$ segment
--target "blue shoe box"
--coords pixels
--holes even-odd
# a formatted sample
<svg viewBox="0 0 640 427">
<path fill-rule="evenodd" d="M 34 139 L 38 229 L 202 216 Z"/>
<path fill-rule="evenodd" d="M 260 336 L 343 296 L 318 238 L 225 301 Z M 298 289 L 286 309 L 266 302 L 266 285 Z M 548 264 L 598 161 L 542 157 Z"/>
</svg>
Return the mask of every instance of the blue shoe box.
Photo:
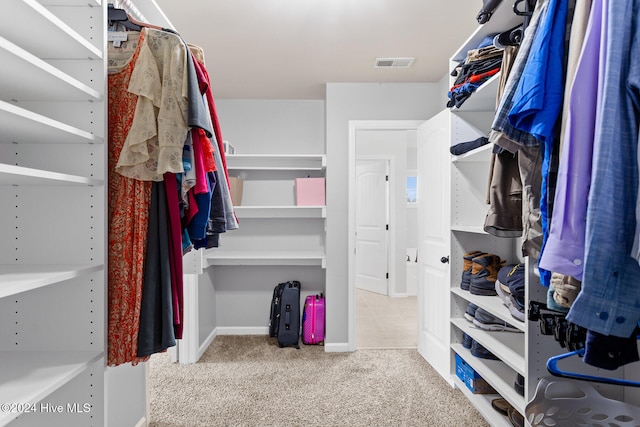
<svg viewBox="0 0 640 427">
<path fill-rule="evenodd" d="M 493 394 L 497 393 L 472 367 L 457 354 L 455 355 L 456 361 L 456 375 L 467 387 L 473 394 Z"/>
</svg>

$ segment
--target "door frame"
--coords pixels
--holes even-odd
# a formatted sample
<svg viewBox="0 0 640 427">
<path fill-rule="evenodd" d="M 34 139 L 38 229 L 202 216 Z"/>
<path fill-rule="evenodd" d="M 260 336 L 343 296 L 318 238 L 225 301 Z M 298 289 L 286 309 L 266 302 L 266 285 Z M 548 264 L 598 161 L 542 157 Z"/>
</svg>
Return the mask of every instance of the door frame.
<svg viewBox="0 0 640 427">
<path fill-rule="evenodd" d="M 396 227 L 391 227 L 392 218 L 391 207 L 391 201 L 394 194 L 392 187 L 387 180 L 386 185 L 386 220 L 391 229 L 387 231 L 386 240 L 386 250 L 387 272 L 391 273 L 393 259 L 392 254 L 394 247 L 395 231 Z M 361 160 L 365 161 L 370 160 L 381 160 L 385 162 L 385 167 L 387 176 L 393 176 L 396 171 L 396 167 L 393 157 L 384 154 L 378 155 L 358 155 L 356 151 L 356 161 Z M 395 274 L 390 274 L 387 279 L 386 294 L 390 296 L 395 294 Z M 357 179 L 354 189 L 354 197 L 357 193 Z M 353 266 L 355 269 L 355 262 L 357 258 L 357 252 L 353 258 L 354 262 Z M 357 226 L 357 220 L 354 229 L 354 239 Z M 357 271 L 354 271 L 354 287 L 355 285 L 355 279 Z M 356 217 L 354 207 L 354 218 Z"/>
<path fill-rule="evenodd" d="M 348 149 L 348 183 L 347 187 L 348 203 L 348 316 L 348 351 L 356 351 L 355 326 L 355 251 L 356 245 L 355 238 L 356 220 L 355 216 L 356 166 L 356 132 L 359 130 L 415 130 L 426 120 L 349 120 L 349 126 Z M 389 238 L 394 240 L 395 236 L 393 224 L 390 224 L 390 231 Z M 390 186 L 389 200 L 393 200 L 393 186 Z M 389 256 L 393 256 L 392 251 L 389 251 Z M 390 270 L 395 266 L 390 265 Z M 392 280 L 389 283 L 390 290 Z M 396 276 L 391 273 L 390 276 Z M 395 291 L 395 281 L 394 286 Z"/>
</svg>

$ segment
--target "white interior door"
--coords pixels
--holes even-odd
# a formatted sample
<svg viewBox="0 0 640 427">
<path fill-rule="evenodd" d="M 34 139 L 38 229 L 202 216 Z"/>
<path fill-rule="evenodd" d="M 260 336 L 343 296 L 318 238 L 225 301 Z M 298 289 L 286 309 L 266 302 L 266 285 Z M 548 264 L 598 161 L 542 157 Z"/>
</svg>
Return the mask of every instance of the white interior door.
<svg viewBox="0 0 640 427">
<path fill-rule="evenodd" d="M 369 159 L 365 160 L 357 160 L 356 167 L 356 287 L 362 289 L 386 295 L 388 291 L 388 209 L 388 161 L 383 159 Z"/>
<path fill-rule="evenodd" d="M 449 126 L 450 112 L 444 111 L 418 127 L 418 255 L 418 351 L 447 381 L 451 382 L 450 319 L 450 270 L 447 261 L 450 249 L 450 181 Z"/>
</svg>

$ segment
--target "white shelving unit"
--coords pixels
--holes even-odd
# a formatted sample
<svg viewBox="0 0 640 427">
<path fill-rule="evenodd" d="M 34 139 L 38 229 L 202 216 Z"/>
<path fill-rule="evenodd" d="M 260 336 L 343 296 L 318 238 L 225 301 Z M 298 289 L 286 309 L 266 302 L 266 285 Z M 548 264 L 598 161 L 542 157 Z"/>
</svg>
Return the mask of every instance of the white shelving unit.
<svg viewBox="0 0 640 427">
<path fill-rule="evenodd" d="M 27 406 L 0 413 L 0 426 L 101 426 L 105 424 L 106 266 L 106 150 L 104 142 L 106 131 L 106 68 L 103 55 L 106 15 L 101 0 L 9 0 L 3 4 L 7 11 L 0 18 L 0 125 L 0 197 L 3 201 L 0 211 L 0 362 L 0 402 Z M 63 411 L 46 411 L 49 406 Z"/>
<path fill-rule="evenodd" d="M 325 267 L 324 236 L 326 213 L 326 206 L 297 206 L 295 202 L 295 192 L 294 179 L 308 176 L 323 177 L 326 166 L 326 156 L 321 154 L 315 155 L 286 154 L 282 155 L 260 154 L 236 154 L 227 156 L 227 166 L 230 176 L 242 177 L 244 183 L 243 198 L 241 204 L 235 208 L 240 222 L 240 229 L 221 235 L 221 248 L 209 249 L 205 256 L 208 265 L 301 265 Z"/>
</svg>

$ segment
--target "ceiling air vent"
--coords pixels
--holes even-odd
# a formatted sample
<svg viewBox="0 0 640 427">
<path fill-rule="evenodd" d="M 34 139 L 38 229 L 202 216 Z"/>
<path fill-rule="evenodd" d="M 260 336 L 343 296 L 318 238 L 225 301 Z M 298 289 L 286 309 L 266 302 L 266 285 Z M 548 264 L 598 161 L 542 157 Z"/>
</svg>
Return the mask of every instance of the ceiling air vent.
<svg viewBox="0 0 640 427">
<path fill-rule="evenodd" d="M 409 68 L 414 62 L 415 58 L 411 57 L 397 57 L 393 58 L 376 58 L 374 65 L 374 68 Z"/>
</svg>

